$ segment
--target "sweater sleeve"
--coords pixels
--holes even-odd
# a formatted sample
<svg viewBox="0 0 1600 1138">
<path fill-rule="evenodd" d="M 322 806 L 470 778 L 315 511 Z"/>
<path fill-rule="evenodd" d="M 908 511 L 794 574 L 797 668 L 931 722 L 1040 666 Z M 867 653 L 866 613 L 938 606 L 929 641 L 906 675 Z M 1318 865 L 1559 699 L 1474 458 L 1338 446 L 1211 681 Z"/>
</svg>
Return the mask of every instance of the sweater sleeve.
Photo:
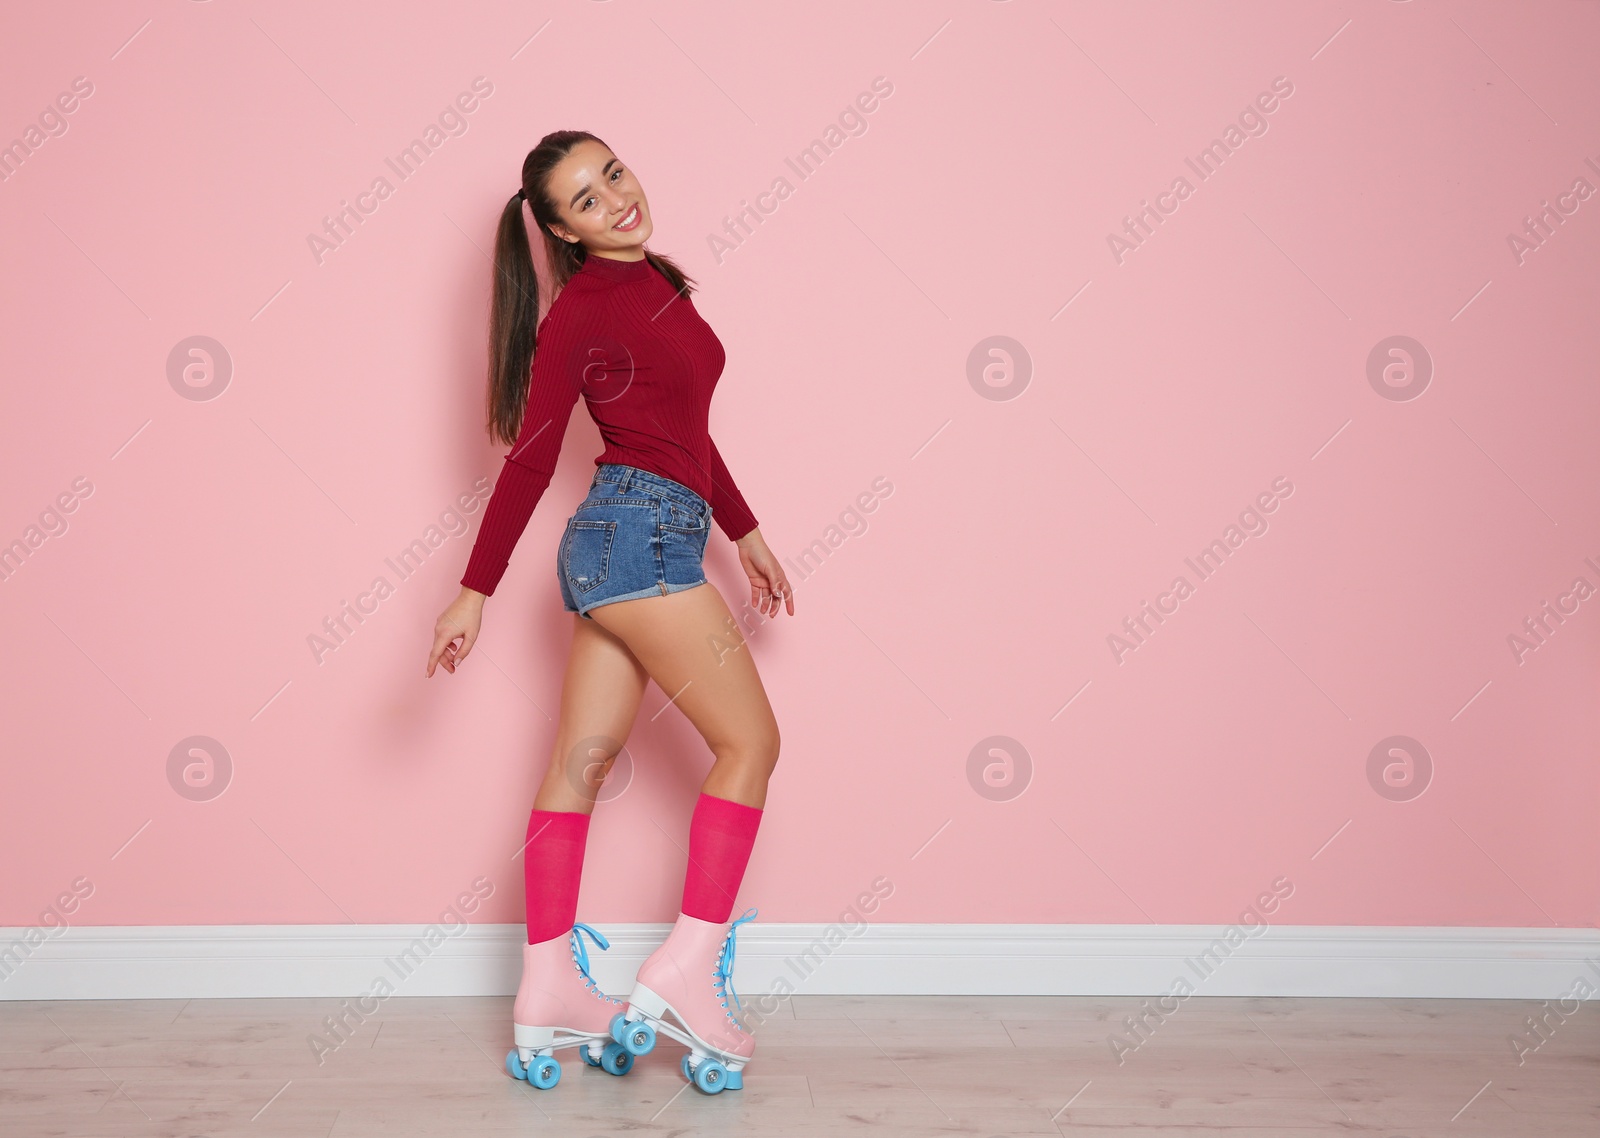
<svg viewBox="0 0 1600 1138">
<path fill-rule="evenodd" d="M 555 470 L 569 417 L 582 387 L 581 360 L 573 353 L 566 314 L 552 307 L 540 330 L 531 370 L 528 400 L 517 439 L 505 458 L 483 518 L 461 585 L 492 596 L 507 567 L 511 556 Z"/>
<path fill-rule="evenodd" d="M 712 491 L 709 501 L 712 509 L 714 519 L 730 540 L 736 541 L 758 527 L 757 520 L 739 491 L 713 439 L 708 436 L 711 463 Z"/>
</svg>

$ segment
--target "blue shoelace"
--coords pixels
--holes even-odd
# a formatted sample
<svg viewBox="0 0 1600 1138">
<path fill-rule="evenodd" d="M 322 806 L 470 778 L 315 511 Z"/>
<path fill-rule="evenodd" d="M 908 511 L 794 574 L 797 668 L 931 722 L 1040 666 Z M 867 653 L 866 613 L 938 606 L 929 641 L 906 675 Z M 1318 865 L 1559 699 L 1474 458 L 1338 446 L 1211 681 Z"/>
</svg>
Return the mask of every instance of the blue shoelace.
<svg viewBox="0 0 1600 1138">
<path fill-rule="evenodd" d="M 731 983 L 731 977 L 736 955 L 736 929 L 742 924 L 753 919 L 757 914 L 757 910 L 752 909 L 731 924 L 723 945 L 714 974 L 721 998 L 721 1005 L 730 1018 L 736 1020 L 732 1011 L 728 1010 L 727 997 L 732 995 L 736 1007 L 742 1008 L 742 1004 Z"/>
<path fill-rule="evenodd" d="M 590 976 L 588 951 L 579 932 L 591 937 L 601 950 L 607 950 L 610 944 L 603 935 L 590 926 L 578 922 L 573 928 L 571 939 L 574 958 L 583 975 L 586 989 L 594 989 L 597 995 L 605 995 L 599 991 L 596 981 Z"/>
</svg>

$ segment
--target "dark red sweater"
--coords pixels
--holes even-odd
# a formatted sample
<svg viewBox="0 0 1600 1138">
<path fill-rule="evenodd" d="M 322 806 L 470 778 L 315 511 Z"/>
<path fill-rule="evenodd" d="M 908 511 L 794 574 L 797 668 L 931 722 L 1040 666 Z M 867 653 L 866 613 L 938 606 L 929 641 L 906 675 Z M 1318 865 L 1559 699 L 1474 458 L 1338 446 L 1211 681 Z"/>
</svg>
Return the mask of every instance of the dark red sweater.
<svg viewBox="0 0 1600 1138">
<path fill-rule="evenodd" d="M 527 405 L 517 439 L 504 460 L 461 584 L 489 596 L 494 592 L 534 508 L 553 475 L 571 410 L 581 392 L 606 445 L 594 464 L 616 463 L 635 466 L 688 486 L 712 505 L 714 520 L 732 541 L 756 529 L 758 522 L 740 494 L 708 432 L 709 404 L 726 359 L 723 346 L 687 295 L 678 295 L 668 280 L 645 260 L 621 261 L 591 254 L 551 305 L 538 330 Z"/>
</svg>

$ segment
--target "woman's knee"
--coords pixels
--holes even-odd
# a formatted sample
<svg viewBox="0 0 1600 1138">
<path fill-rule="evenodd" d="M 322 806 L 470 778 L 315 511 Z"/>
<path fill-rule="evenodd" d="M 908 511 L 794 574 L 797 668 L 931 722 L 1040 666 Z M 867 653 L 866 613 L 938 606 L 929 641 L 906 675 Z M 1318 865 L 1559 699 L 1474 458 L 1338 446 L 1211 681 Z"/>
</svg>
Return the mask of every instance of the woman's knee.
<svg viewBox="0 0 1600 1138">
<path fill-rule="evenodd" d="M 608 735 L 590 735 L 567 745 L 558 745 L 553 749 L 544 779 L 544 789 L 561 797 L 575 796 L 590 803 L 594 802 L 624 745 L 624 741 Z"/>
<path fill-rule="evenodd" d="M 736 739 L 712 746 L 713 755 L 718 761 L 769 774 L 775 768 L 779 755 L 781 740 L 775 723 L 767 727 Z"/>
</svg>

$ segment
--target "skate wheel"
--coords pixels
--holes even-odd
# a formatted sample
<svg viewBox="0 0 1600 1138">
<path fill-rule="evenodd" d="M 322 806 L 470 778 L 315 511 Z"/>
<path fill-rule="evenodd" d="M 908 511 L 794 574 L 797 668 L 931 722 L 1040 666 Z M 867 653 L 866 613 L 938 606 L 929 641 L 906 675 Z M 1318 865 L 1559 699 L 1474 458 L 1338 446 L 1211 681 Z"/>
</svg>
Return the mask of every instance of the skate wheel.
<svg viewBox="0 0 1600 1138">
<path fill-rule="evenodd" d="M 528 1072 L 526 1067 L 520 1060 L 517 1050 L 514 1048 L 508 1052 L 505 1063 L 507 1071 L 513 1078 L 525 1081 L 528 1077 Z"/>
<path fill-rule="evenodd" d="M 603 1061 L 592 1050 L 593 1044 L 585 1044 L 579 1049 L 586 1064 L 592 1067 L 600 1067 Z M 608 1044 L 607 1049 L 615 1044 Z"/>
<path fill-rule="evenodd" d="M 725 1089 L 727 1072 L 725 1066 L 715 1058 L 707 1057 L 696 1065 L 693 1072 L 693 1082 L 699 1089 L 708 1094 L 717 1094 Z"/>
<path fill-rule="evenodd" d="M 557 1061 L 549 1057 L 541 1057 L 529 1065 L 527 1077 L 529 1083 L 541 1090 L 553 1088 L 561 1079 L 561 1067 Z"/>
<path fill-rule="evenodd" d="M 680 1069 L 687 1082 L 694 1083 L 693 1066 L 690 1053 L 686 1052 L 681 1058 Z"/>
<path fill-rule="evenodd" d="M 634 1056 L 641 1056 L 650 1052 L 656 1044 L 656 1032 L 652 1025 L 644 1021 L 626 1022 L 621 1032 L 617 1031 L 618 1024 L 613 1020 L 613 1037 L 625 1049 Z"/>
<path fill-rule="evenodd" d="M 627 1074 L 634 1062 L 634 1055 L 626 1050 L 621 1044 L 614 1042 L 606 1045 L 598 1065 L 609 1074 L 619 1076 Z"/>
</svg>

